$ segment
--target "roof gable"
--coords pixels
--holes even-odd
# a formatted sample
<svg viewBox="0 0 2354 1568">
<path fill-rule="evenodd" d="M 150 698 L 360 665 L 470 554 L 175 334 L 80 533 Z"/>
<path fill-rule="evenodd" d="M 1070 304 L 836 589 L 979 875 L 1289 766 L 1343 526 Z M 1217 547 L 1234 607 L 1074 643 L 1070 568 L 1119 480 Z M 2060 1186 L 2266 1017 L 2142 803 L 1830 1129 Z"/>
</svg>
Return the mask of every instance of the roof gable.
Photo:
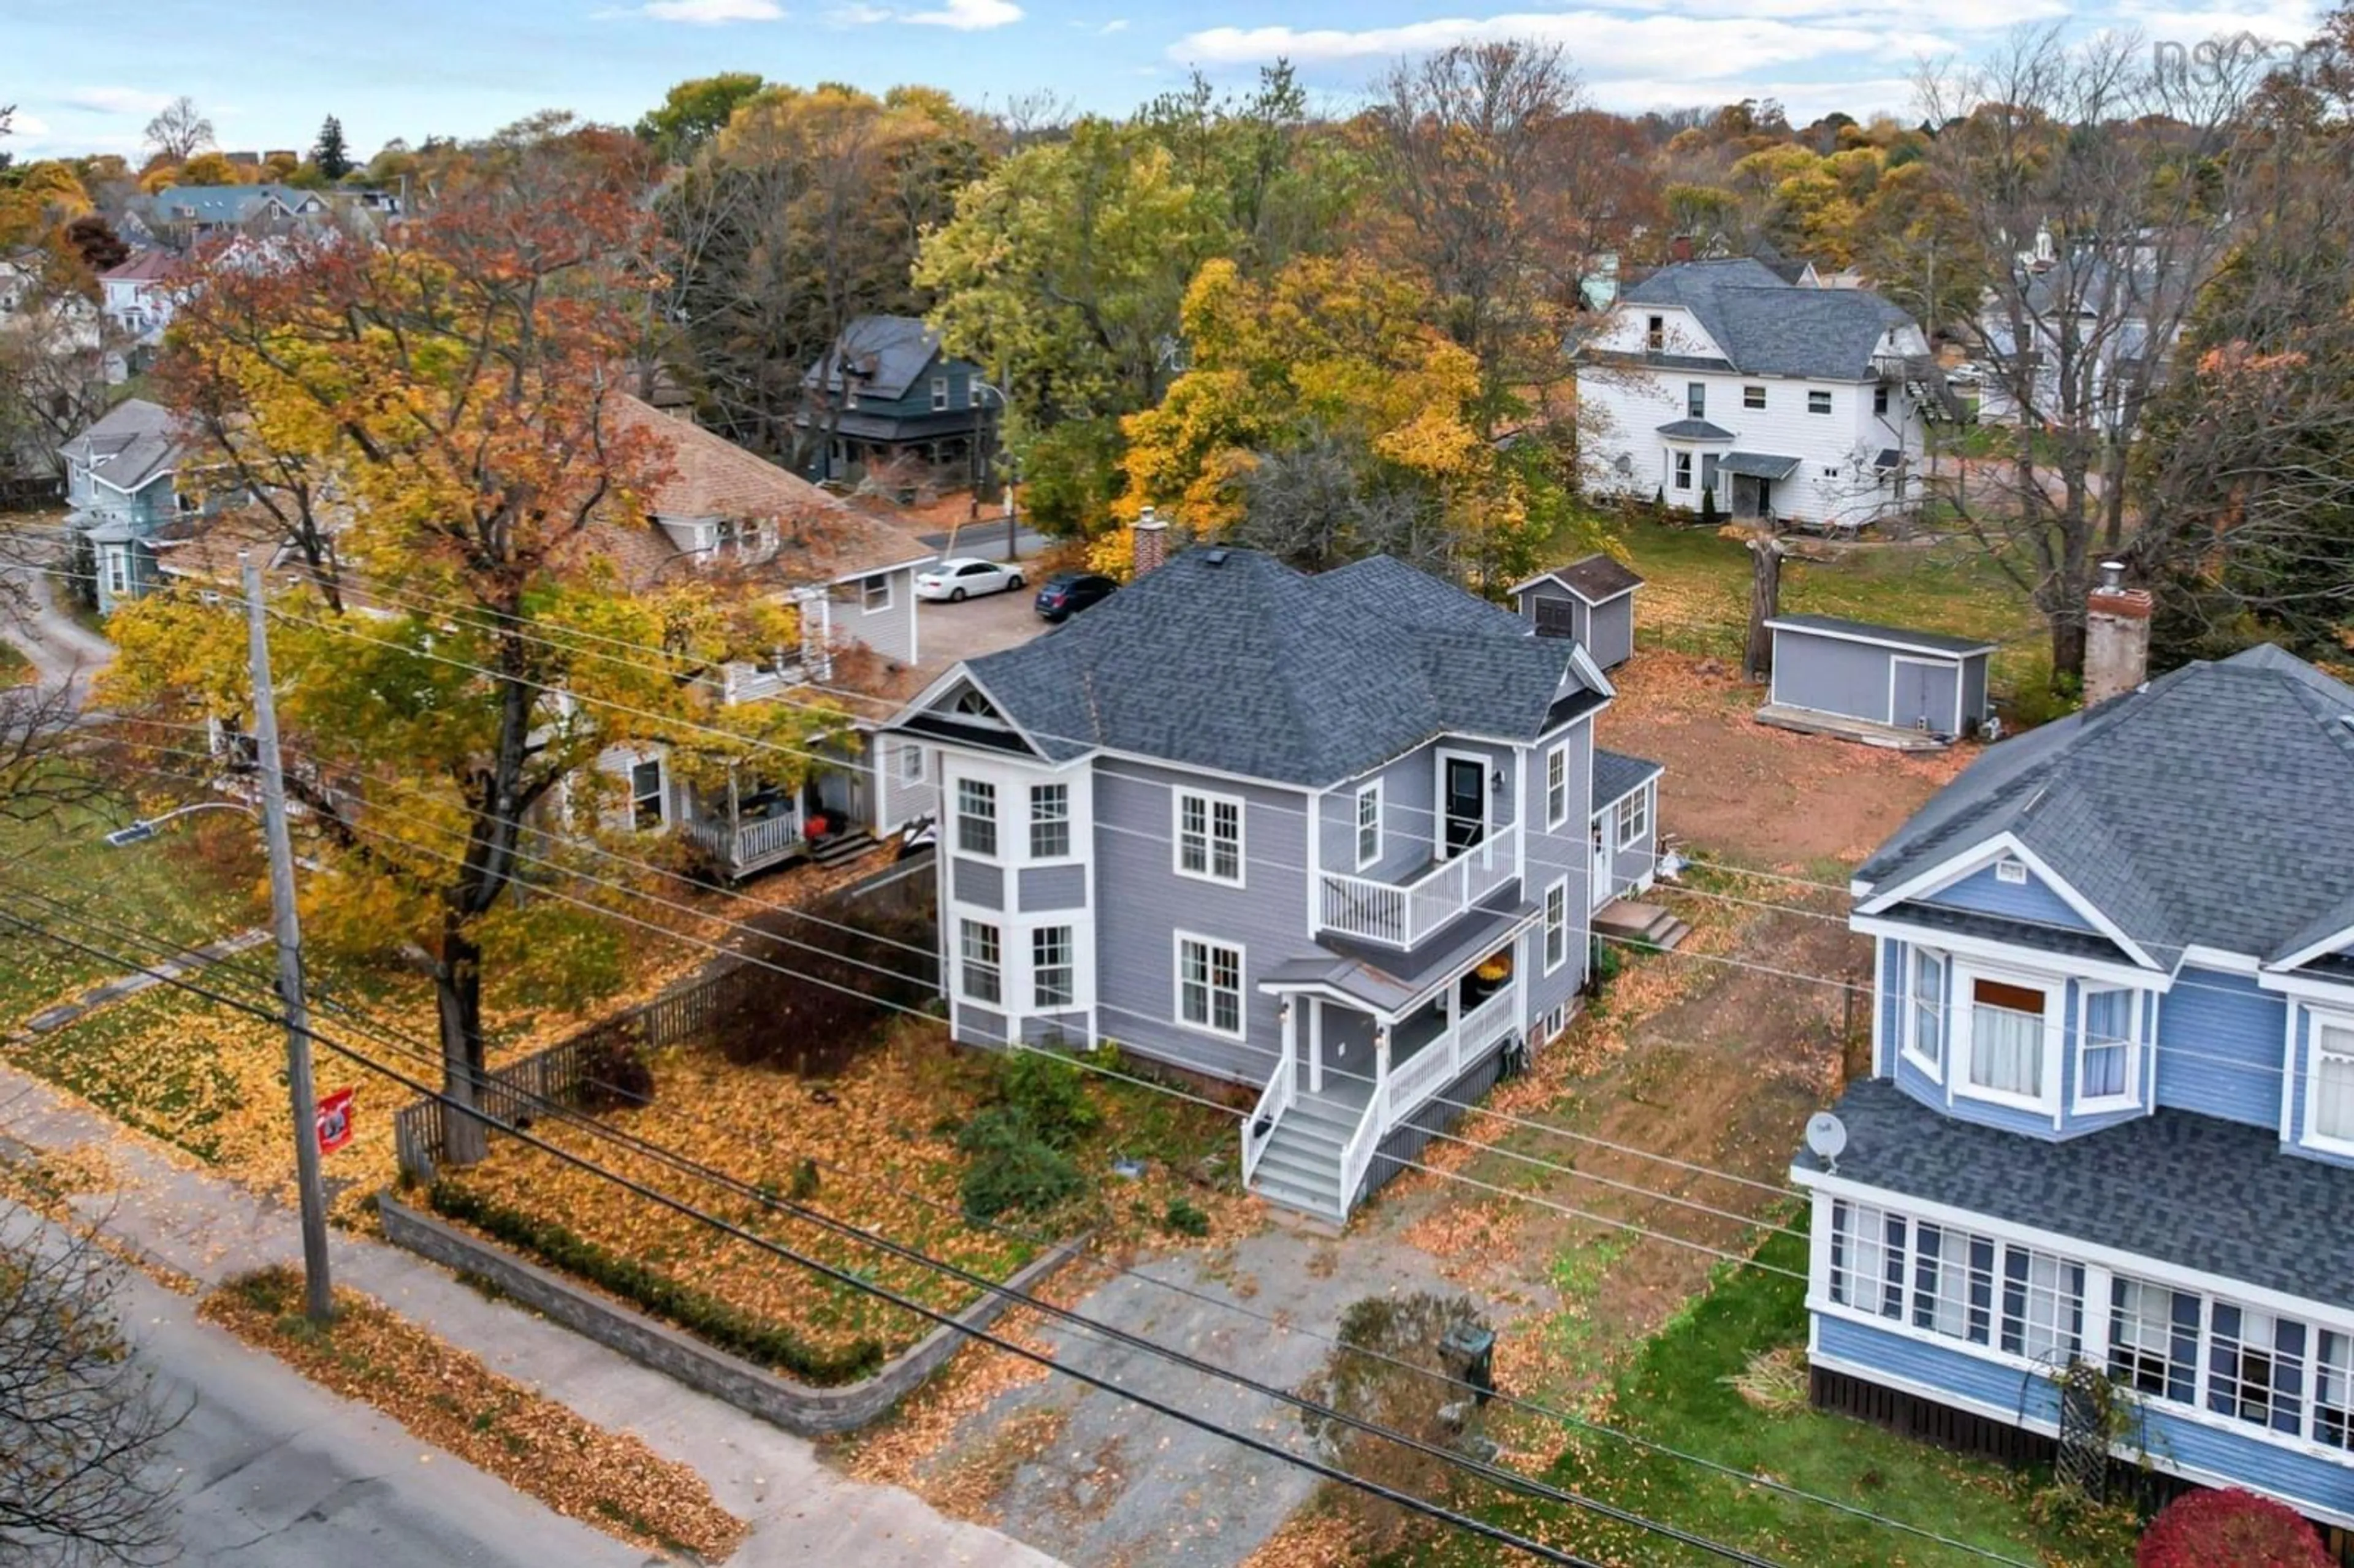
<svg viewBox="0 0 2354 1568">
<path fill-rule="evenodd" d="M 1916 325 L 1907 313 L 1867 290 L 1798 288 L 1754 258 L 1675 263 L 1626 291 L 1622 308 L 1639 312 L 1646 306 L 1670 306 L 1688 311 L 1734 368 L 1741 373 L 1854 380 L 1871 378 L 1872 355 L 1889 332 Z"/>
<path fill-rule="evenodd" d="M 896 401 L 906 396 L 942 352 L 940 334 L 918 317 L 869 314 L 853 319 L 832 349 L 804 374 L 803 385 L 835 390 L 842 386 L 841 366 L 849 365 L 858 395 L 884 401 Z"/>
<path fill-rule="evenodd" d="M 1859 874 L 1877 902 L 1928 871 L 2000 838 L 2011 842 L 2159 962 L 2172 962 L 2191 944 L 2258 958 L 2281 958 L 2329 935 L 2341 910 L 2354 922 L 2354 691 L 2268 644 L 2220 662 L 2190 664 L 2113 701 L 1992 747 L 1874 853 Z"/>
</svg>

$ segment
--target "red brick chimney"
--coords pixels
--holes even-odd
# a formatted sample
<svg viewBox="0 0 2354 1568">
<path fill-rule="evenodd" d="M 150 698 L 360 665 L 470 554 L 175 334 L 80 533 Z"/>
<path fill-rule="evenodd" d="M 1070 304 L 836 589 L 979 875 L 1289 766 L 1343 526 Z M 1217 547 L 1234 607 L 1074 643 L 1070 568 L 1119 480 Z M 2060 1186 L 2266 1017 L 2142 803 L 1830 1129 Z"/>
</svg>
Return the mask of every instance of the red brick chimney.
<svg viewBox="0 0 2354 1568">
<path fill-rule="evenodd" d="M 2101 564 L 2101 579 L 2087 597 L 2084 698 L 2087 707 L 2141 687 L 2147 681 L 2153 597 L 2146 590 L 2124 587 L 2124 564 L 2108 560 Z"/>
<path fill-rule="evenodd" d="M 1163 564 L 1167 556 L 1167 524 L 1157 517 L 1154 507 L 1143 507 L 1132 534 L 1133 577 L 1140 577 Z"/>
<path fill-rule="evenodd" d="M 1670 243 L 1670 259 L 1677 262 L 1689 262 L 1694 259 L 1694 243 L 1690 235 L 1677 235 L 1672 238 Z"/>
</svg>

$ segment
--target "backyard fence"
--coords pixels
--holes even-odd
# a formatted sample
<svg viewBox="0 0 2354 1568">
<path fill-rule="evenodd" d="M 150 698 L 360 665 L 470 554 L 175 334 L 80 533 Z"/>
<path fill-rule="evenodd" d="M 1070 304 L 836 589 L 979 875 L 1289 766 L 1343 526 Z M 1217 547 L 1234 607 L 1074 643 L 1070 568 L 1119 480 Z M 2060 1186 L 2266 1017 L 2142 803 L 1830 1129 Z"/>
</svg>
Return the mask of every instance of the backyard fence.
<svg viewBox="0 0 2354 1568">
<path fill-rule="evenodd" d="M 65 498 L 65 485 L 62 476 L 35 476 L 0 475 L 0 512 L 31 511 L 56 505 Z"/>
<path fill-rule="evenodd" d="M 514 1124 L 534 1120 L 550 1102 L 572 1107 L 627 1086 L 609 1082 L 611 1065 L 629 1053 L 655 1051 L 700 1037 L 722 1013 L 740 986 L 748 967 L 737 964 L 664 992 L 644 1003 L 596 1023 L 556 1044 L 486 1074 L 479 1091 L 479 1109 L 494 1123 Z M 431 1181 L 446 1148 L 446 1118 L 454 1113 L 440 1099 L 428 1098 L 400 1108 L 394 1117 L 397 1154 L 400 1171 L 420 1181 Z"/>
</svg>

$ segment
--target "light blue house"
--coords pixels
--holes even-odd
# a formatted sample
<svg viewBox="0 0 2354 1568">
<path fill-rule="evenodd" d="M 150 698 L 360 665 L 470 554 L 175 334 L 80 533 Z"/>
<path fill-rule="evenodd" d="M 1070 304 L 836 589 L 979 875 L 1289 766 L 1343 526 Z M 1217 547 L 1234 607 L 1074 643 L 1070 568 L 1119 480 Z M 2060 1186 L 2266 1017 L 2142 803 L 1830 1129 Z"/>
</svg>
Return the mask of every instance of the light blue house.
<svg viewBox="0 0 2354 1568">
<path fill-rule="evenodd" d="M 182 453 L 170 413 L 144 398 L 126 399 L 59 450 L 66 471 L 70 522 L 90 546 L 98 609 L 103 613 L 148 590 L 159 578 L 154 542 L 182 515 L 174 481 Z"/>
<path fill-rule="evenodd" d="M 1103 604 L 1024 646 L 958 663 L 883 727 L 883 740 L 939 789 L 938 892 L 945 986 L 957 1038 L 974 1044 L 1115 1042 L 1133 1054 L 1259 1092 L 1241 1138 L 1245 1180 L 1271 1201 L 1338 1220 L 1494 1083 L 1512 1058 L 1563 1029 L 1587 973 L 1591 887 L 1612 884 L 1619 855 L 1655 844 L 1656 767 L 1613 757 L 1609 800 L 1597 797 L 1594 724 L 1614 690 L 1579 644 L 1384 556 L 1310 577 L 1253 550 L 1199 547 L 1152 568 Z"/>
<path fill-rule="evenodd" d="M 2082 1361 L 2129 1393 L 2125 1456 L 2195 1482 L 2253 1488 L 2336 1527 L 2354 1525 L 2354 691 L 2271 646 L 2192 665 L 1989 750 L 1862 866 L 1850 924 L 1877 948 L 1873 1071 L 1835 1107 L 1848 1137 L 1835 1161 L 1801 1154 L 1792 1178 L 1812 1192 L 1810 1350 L 1817 1402 L 1978 1446 L 2016 1431 L 2057 1435 L 2056 1371 Z"/>
</svg>

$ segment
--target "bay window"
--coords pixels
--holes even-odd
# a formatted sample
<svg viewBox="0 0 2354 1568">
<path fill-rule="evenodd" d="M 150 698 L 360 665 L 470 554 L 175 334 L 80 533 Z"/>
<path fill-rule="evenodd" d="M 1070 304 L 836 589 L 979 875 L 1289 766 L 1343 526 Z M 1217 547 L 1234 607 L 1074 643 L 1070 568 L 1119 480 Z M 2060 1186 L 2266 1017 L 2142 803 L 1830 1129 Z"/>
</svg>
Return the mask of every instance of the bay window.
<svg viewBox="0 0 2354 1568">
<path fill-rule="evenodd" d="M 1048 785 L 1034 785 L 1030 788 L 1030 856 L 1034 860 L 1061 858 L 1070 854 L 1070 810 L 1068 784 L 1058 783 Z"/>
<path fill-rule="evenodd" d="M 1074 958 L 1075 948 L 1073 927 L 1066 926 L 1038 927 L 1033 934 L 1034 1005 L 1042 1008 L 1068 1007 L 1074 1003 L 1076 995 Z"/>
<path fill-rule="evenodd" d="M 2212 1412 L 2282 1433 L 2296 1434 L 2301 1429 L 2301 1405 L 2307 1330 L 2304 1323 L 2216 1300 L 2211 1315 L 2208 1407 Z"/>
<path fill-rule="evenodd" d="M 958 847 L 961 852 L 993 857 L 997 852 L 996 789 L 993 784 L 966 778 L 958 781 Z"/>
<path fill-rule="evenodd" d="M 2039 989 L 1986 978 L 1973 978 L 1970 997 L 1967 1083 L 1971 1087 L 1995 1097 L 2038 1102 L 2043 1097 L 2046 992 Z"/>
<path fill-rule="evenodd" d="M 2306 1136 L 2310 1140 L 2354 1147 L 2354 1025 L 2329 1021 L 2323 1015 L 2307 1011 L 2311 1042 L 2306 1117 Z"/>
<path fill-rule="evenodd" d="M 2136 991 L 2121 989 L 2087 989 L 2083 995 L 2079 1035 L 2077 1097 L 2079 1102 L 2126 1098 L 2132 1094 L 2134 1075 Z"/>
<path fill-rule="evenodd" d="M 1829 1284 L 1830 1298 L 1864 1313 L 1902 1320 L 1904 1312 L 1906 1219 L 1874 1206 L 1840 1200 L 1833 1202 Z"/>
<path fill-rule="evenodd" d="M 1942 1075 L 1945 997 L 1946 960 L 1942 954 L 1925 948 L 1911 949 L 1911 981 L 1904 1049 L 1932 1078 Z"/>
<path fill-rule="evenodd" d="M 2081 1346 L 2084 1266 L 2040 1251 L 2007 1245 L 2003 1249 L 2000 1348 L 2008 1353 L 2057 1364 L 2073 1357 Z"/>
<path fill-rule="evenodd" d="M 970 1000 L 993 1005 L 1001 1002 L 1002 995 L 1001 932 L 996 926 L 964 918 L 960 923 L 961 994 Z"/>
</svg>

